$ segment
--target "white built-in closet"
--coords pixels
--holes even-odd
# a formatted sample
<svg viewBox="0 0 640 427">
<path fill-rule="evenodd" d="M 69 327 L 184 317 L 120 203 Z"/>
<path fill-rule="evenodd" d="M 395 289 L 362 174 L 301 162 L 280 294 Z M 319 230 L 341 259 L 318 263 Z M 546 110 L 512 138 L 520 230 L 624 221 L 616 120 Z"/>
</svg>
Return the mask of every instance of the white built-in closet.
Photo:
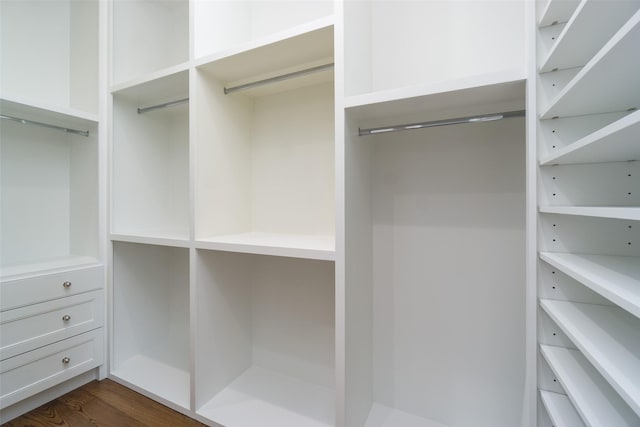
<svg viewBox="0 0 640 427">
<path fill-rule="evenodd" d="M 21 331 L 14 344 L 2 342 L 2 421 L 65 389 L 104 375 L 208 425 L 228 427 L 563 427 L 640 425 L 640 322 L 639 181 L 640 31 L 639 0 L 514 0 L 143 0 L 18 2 L 2 0 L 2 114 L 84 131 L 90 136 L 2 119 L 2 331 Z M 101 345 L 107 336 L 108 347 L 93 346 L 93 362 L 46 383 L 26 371 L 32 354 L 86 337 Z M 99 314 L 75 329 L 67 325 L 45 339 L 16 325 L 15 318 L 41 324 L 31 313 L 54 310 L 51 319 L 69 315 L 56 306 L 72 297 Z M 18 301 L 37 285 L 53 279 L 80 291 Z M 55 352 L 55 370 L 76 358 Z M 41 384 L 11 395 L 4 387 L 25 384 Z M 28 32 L 61 36 L 29 38 Z"/>
</svg>

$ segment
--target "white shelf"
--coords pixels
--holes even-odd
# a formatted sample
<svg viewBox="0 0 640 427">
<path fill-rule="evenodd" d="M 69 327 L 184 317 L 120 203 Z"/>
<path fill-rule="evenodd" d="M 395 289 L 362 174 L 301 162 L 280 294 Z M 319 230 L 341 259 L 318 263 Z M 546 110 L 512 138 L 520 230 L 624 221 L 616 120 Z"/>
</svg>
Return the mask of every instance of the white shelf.
<svg viewBox="0 0 640 427">
<path fill-rule="evenodd" d="M 323 19 L 253 42 L 247 43 L 236 48 L 199 59 L 196 63 L 199 69 L 210 74 L 230 87 L 252 82 L 333 62 L 333 47 L 334 43 L 333 32 L 333 17 Z M 260 96 L 333 80 L 333 70 L 329 70 L 246 90 L 242 93 Z"/>
<path fill-rule="evenodd" d="M 0 269 L 0 280 L 10 280 L 31 275 L 58 272 L 56 271 L 67 270 L 74 268 L 80 268 L 95 265 L 101 265 L 96 258 L 87 256 L 77 256 L 71 255 L 64 257 L 59 257 L 28 263 L 14 265 L 4 266 Z"/>
<path fill-rule="evenodd" d="M 542 299 L 539 304 L 559 326 L 635 412 L 640 416 L 640 361 L 637 356 L 640 352 L 640 320 L 617 307 L 548 300 Z"/>
<path fill-rule="evenodd" d="M 253 365 L 196 412 L 200 415 L 225 427 L 253 427 L 257 426 L 300 427 L 324 427 L 333 426 L 335 421 L 334 407 L 335 391 L 329 388 L 304 381 Z"/>
<path fill-rule="evenodd" d="M 138 233 L 116 233 L 109 234 L 110 240 L 114 241 L 134 243 L 180 247 L 190 247 L 190 241 L 188 236 L 186 236 L 180 231 L 173 232 L 166 230 L 158 230 L 158 232 Z"/>
<path fill-rule="evenodd" d="M 560 164 L 591 163 L 636 160 L 640 159 L 640 145 L 637 141 L 637 136 L 640 132 L 640 111 L 636 111 L 561 149 L 540 161 L 541 166 Z"/>
<path fill-rule="evenodd" d="M 566 395 L 542 390 L 540 390 L 541 398 L 549 416 L 554 424 L 554 427 L 585 427 L 585 425 L 569 399 Z"/>
<path fill-rule="evenodd" d="M 572 116 L 624 110 L 640 106 L 640 93 L 632 88 L 640 87 L 640 75 L 637 71 L 640 67 L 640 55 L 637 55 L 637 48 L 640 44 L 640 11 L 633 16 L 580 71 L 541 113 L 540 118 L 545 119 L 550 119 L 554 117 Z"/>
<path fill-rule="evenodd" d="M 176 85 L 179 85 L 183 84 L 182 79 L 188 81 L 188 70 L 191 63 L 189 62 L 185 62 L 152 72 L 146 74 L 130 80 L 113 85 L 110 89 L 110 93 L 117 94 L 123 92 L 127 92 L 128 89 L 141 90 L 135 88 L 142 87 L 149 87 L 146 91 L 146 98 L 157 94 L 152 86 L 147 85 L 149 84 L 153 84 L 154 81 L 161 81 L 168 82 L 174 79 Z M 182 73 L 186 74 L 186 77 L 179 77 Z M 166 87 L 167 83 L 163 83 Z"/>
<path fill-rule="evenodd" d="M 587 0 L 581 2 L 577 9 L 557 39 L 554 45 L 540 67 L 540 72 L 547 72 L 557 69 L 564 69 L 585 65 L 605 44 L 611 37 L 640 7 L 640 2 L 619 2 L 614 8 L 607 2 Z"/>
<path fill-rule="evenodd" d="M 629 257 L 560 253 L 543 252 L 539 254 L 541 259 L 573 278 L 579 281 L 588 287 L 636 316 L 640 318 L 640 257 Z"/>
<path fill-rule="evenodd" d="M 169 404 L 170 406 L 177 405 L 188 410 L 190 406 L 190 378 L 188 372 L 165 364 L 158 361 L 142 355 L 137 355 L 125 361 L 115 370 L 110 374 L 134 387 L 134 388 L 146 393 L 150 393 L 157 397 L 161 402 Z"/>
<path fill-rule="evenodd" d="M 566 22 L 570 19 L 576 8 L 580 4 L 580 0 L 549 0 L 546 5 L 538 21 L 539 27 L 549 26 L 558 23 L 562 23 Z"/>
<path fill-rule="evenodd" d="M 588 426 L 603 426 L 632 427 L 638 425 L 639 420 L 626 404 L 597 372 L 593 368 L 579 351 L 560 347 L 540 345 L 541 352 L 573 403 L 575 408 Z"/>
<path fill-rule="evenodd" d="M 572 206 L 540 206 L 538 210 L 542 213 L 595 217 L 615 219 L 632 220 L 640 220 L 640 207 L 594 207 Z"/>
<path fill-rule="evenodd" d="M 448 425 L 424 418 L 377 403 L 373 403 L 364 427 L 448 427 Z"/>
<path fill-rule="evenodd" d="M 244 233 L 216 236 L 197 240 L 197 246 L 204 249 L 277 256 L 323 260 L 335 260 L 335 236 L 322 236 L 268 233 L 258 232 L 248 232 Z"/>
<path fill-rule="evenodd" d="M 23 119 L 43 122 L 57 126 L 73 128 L 80 128 L 77 130 L 89 130 L 85 128 L 95 128 L 98 121 L 98 115 L 70 108 L 64 107 L 12 97 L 0 99 L 0 113 Z"/>
</svg>

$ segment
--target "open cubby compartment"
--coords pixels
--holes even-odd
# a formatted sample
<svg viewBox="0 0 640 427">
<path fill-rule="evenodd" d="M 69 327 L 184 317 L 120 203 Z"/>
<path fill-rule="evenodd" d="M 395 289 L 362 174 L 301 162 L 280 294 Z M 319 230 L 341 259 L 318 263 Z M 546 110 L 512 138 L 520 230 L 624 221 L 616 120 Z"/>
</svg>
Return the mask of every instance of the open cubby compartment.
<svg viewBox="0 0 640 427">
<path fill-rule="evenodd" d="M 111 8 L 112 59 L 111 78 L 112 84 L 117 84 L 135 79 L 172 66 L 189 61 L 189 0 L 113 0 Z"/>
<path fill-rule="evenodd" d="M 175 409 L 182 411 L 190 409 L 190 373 L 189 282 L 189 249 L 120 242 L 113 242 L 113 334 L 111 366 L 111 376 L 116 380 L 154 398 Z"/>
<path fill-rule="evenodd" d="M 559 165 L 546 166 L 540 167 L 538 187 L 539 187 L 539 202 L 541 206 L 596 207 L 640 207 L 640 163 L 633 161 L 621 161 L 617 162 Z"/>
<path fill-rule="evenodd" d="M 640 160 L 640 146 L 637 142 L 636 137 L 640 131 L 640 111 L 636 110 L 632 112 L 627 111 L 572 117 L 560 118 L 553 120 L 540 120 L 538 128 L 538 149 L 541 166 L 546 166 L 558 164 L 592 163 Z"/>
<path fill-rule="evenodd" d="M 636 72 L 640 67 L 640 57 L 635 54 L 640 41 L 640 11 L 637 11 L 582 68 L 539 74 L 538 95 L 540 118 L 544 119 L 621 111 L 636 109 L 640 106 L 640 91 L 628 89 L 640 86 L 640 75 Z"/>
<path fill-rule="evenodd" d="M 92 115 L 80 113 L 75 115 L 43 109 L 36 106 L 1 99 L 0 104 L 0 115 L 62 128 L 58 129 L 7 119 L 0 119 L 0 179 L 0 213 L 1 254 L 0 276 L 4 278 L 43 271 L 95 263 L 99 255 L 99 243 L 98 152 L 97 119 Z M 88 136 L 64 131 L 64 128 L 88 132 Z"/>
<path fill-rule="evenodd" d="M 183 71 L 113 92 L 112 173 L 112 218 L 111 233 L 117 235 L 186 240 L 190 238 L 189 218 L 189 107 L 187 102 L 146 111 L 138 110 L 189 99 L 189 70 Z"/>
<path fill-rule="evenodd" d="M 521 77 L 525 77 L 525 32 L 527 20 L 525 2 L 497 1 L 469 2 L 426 1 L 353 1 L 344 3 L 344 27 L 345 95 L 350 96 L 409 86 L 421 85 L 508 70 L 516 70 Z"/>
<path fill-rule="evenodd" d="M 0 77 L 0 92 L 3 98 L 7 97 L 25 100 L 33 103 L 46 104 L 60 108 L 69 108 L 94 113 L 98 113 L 98 20 L 99 1 L 53 0 L 49 1 L 2 1 L 0 8 Z"/>
<path fill-rule="evenodd" d="M 543 1 L 536 2 L 537 10 L 537 21 L 539 27 L 544 27 L 561 23 L 565 23 L 569 20 L 580 3 L 580 0 L 549 0 Z"/>
<path fill-rule="evenodd" d="M 540 29 L 540 40 L 546 41 L 550 39 L 550 43 L 543 42 L 538 45 L 542 48 L 539 52 L 538 61 L 540 72 L 547 72 L 558 69 L 563 69 L 584 66 L 611 38 L 620 27 L 640 8 L 640 4 L 635 1 L 618 1 L 613 4 L 601 1 L 583 0 L 578 6 L 569 21 L 564 25 L 556 25 Z M 556 27 L 561 27 L 562 31 L 556 34 Z"/>
<path fill-rule="evenodd" d="M 195 368 L 196 412 L 207 420 L 226 427 L 264 425 L 288 427 L 310 427 L 333 426 L 335 422 L 334 325 L 334 262 L 215 251 L 198 250 L 196 271 L 197 317 Z"/>
<path fill-rule="evenodd" d="M 310 62 L 327 64 L 325 59 L 308 55 L 299 39 L 293 38 L 201 65 L 196 69 L 195 140 L 195 235 L 199 246 L 203 248 L 322 259 L 334 259 L 334 94 L 332 70 L 327 70 L 237 92 L 224 94 L 226 88 L 303 68 Z M 311 48 L 316 54 L 324 56 L 333 52 L 332 26 L 320 31 L 327 44 L 322 48 Z"/>
<path fill-rule="evenodd" d="M 231 50 L 240 46 L 275 38 L 280 38 L 286 34 L 304 32 L 325 22 L 333 20 L 334 2 L 330 0 L 310 0 L 306 1 L 284 0 L 247 1 L 227 0 L 220 1 L 194 1 L 194 58 L 200 58 L 208 55 Z"/>
<path fill-rule="evenodd" d="M 346 108 L 345 162 L 346 180 L 345 258 L 346 326 L 346 425 L 362 427 L 420 426 L 519 425 L 525 384 L 525 317 L 525 122 L 524 118 L 359 136 L 358 129 L 523 109 L 525 89 L 523 81 L 513 81 L 403 99 L 380 100 L 376 103 Z M 470 365 L 468 354 L 475 355 Z"/>
<path fill-rule="evenodd" d="M 538 425 L 542 427 L 565 426 L 582 427 L 586 427 L 582 419 L 568 397 L 564 394 L 551 392 L 544 390 L 540 390 L 540 398 L 539 405 L 544 406 L 544 411 L 538 411 L 540 423 Z"/>
</svg>

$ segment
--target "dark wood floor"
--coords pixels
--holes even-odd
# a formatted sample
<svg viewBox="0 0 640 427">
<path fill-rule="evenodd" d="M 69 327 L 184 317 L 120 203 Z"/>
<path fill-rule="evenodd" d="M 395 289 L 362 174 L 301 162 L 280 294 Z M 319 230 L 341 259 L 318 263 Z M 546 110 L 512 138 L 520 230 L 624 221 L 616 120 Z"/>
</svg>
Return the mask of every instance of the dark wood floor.
<svg viewBox="0 0 640 427">
<path fill-rule="evenodd" d="M 99 382 L 94 381 L 5 424 L 0 427 L 24 427 L 28 426 L 39 427 L 64 426 L 73 427 L 96 426 L 114 427 L 137 426 L 163 427 L 202 426 L 204 425 L 164 406 L 111 380 L 107 379 Z"/>
</svg>

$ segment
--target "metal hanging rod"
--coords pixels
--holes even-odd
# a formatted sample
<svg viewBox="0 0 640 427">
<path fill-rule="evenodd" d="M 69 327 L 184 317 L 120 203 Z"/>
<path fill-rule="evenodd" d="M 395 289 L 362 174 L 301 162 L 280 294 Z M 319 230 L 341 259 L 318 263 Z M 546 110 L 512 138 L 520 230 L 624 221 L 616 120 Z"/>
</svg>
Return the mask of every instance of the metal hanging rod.
<svg viewBox="0 0 640 427">
<path fill-rule="evenodd" d="M 151 111 L 164 108 L 169 107 L 180 105 L 189 102 L 189 98 L 186 98 L 178 100 L 164 103 L 148 107 L 142 108 L 138 108 L 137 110 L 138 114 L 142 114 Z"/>
<path fill-rule="evenodd" d="M 318 72 L 334 68 L 334 63 L 331 63 L 313 67 L 306 69 L 284 74 L 277 76 L 232 87 L 228 88 L 224 87 L 224 93 L 228 94 L 239 91 L 248 89 L 254 87 L 273 83 Z"/>
<path fill-rule="evenodd" d="M 23 124 L 27 124 L 34 125 L 51 129 L 62 131 L 68 133 L 75 134 L 87 137 L 90 135 L 90 131 L 84 131 L 53 125 L 46 123 L 24 119 L 6 115 L 0 115 L 0 119 L 4 119 L 18 122 Z"/>
<path fill-rule="evenodd" d="M 518 111 L 513 111 L 497 113 L 485 115 L 464 117 L 409 124 L 398 125 L 375 128 L 363 129 L 359 129 L 359 136 L 373 135 L 382 133 L 409 130 L 460 124 L 486 122 L 515 117 L 520 117 L 525 116 L 526 110 L 516 110 Z"/>
</svg>

